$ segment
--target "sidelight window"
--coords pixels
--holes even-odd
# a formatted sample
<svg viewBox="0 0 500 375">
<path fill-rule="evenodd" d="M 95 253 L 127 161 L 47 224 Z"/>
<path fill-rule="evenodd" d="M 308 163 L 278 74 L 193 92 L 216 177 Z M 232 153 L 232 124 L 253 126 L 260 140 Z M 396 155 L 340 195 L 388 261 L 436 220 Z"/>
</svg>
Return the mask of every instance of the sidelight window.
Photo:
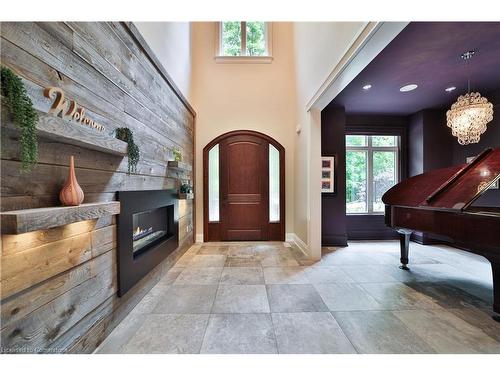
<svg viewBox="0 0 500 375">
<path fill-rule="evenodd" d="M 347 214 L 376 214 L 384 212 L 384 205 L 381 199 L 384 193 L 399 181 L 399 146 L 400 140 L 398 136 L 388 135 L 346 135 L 346 210 Z"/>
<path fill-rule="evenodd" d="M 219 146 L 218 144 L 211 148 L 208 154 L 208 201 L 209 221 L 214 222 L 218 222 L 220 217 L 219 206 Z"/>
<path fill-rule="evenodd" d="M 279 151 L 271 144 L 269 144 L 269 222 L 280 222 L 280 158 Z"/>
</svg>

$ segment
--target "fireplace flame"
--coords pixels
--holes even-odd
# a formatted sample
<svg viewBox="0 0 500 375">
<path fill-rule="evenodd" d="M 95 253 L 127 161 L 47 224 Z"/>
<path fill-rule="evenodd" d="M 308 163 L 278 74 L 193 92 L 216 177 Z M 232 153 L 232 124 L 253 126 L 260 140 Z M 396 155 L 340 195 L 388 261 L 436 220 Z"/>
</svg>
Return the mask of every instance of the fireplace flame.
<svg viewBox="0 0 500 375">
<path fill-rule="evenodd" d="M 151 227 L 147 228 L 149 229 L 144 229 L 139 226 L 134 230 L 133 231 L 133 240 L 136 240 L 146 236 L 147 235 L 153 232 L 153 228 Z"/>
</svg>

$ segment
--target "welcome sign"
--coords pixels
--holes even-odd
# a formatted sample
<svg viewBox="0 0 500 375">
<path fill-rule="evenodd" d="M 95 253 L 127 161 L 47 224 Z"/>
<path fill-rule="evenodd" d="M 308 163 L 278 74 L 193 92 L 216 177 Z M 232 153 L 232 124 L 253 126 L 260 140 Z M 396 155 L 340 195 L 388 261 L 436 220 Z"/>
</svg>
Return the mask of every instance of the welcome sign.
<svg viewBox="0 0 500 375">
<path fill-rule="evenodd" d="M 55 116 L 59 116 L 65 119 L 79 123 L 102 132 L 105 130 L 104 126 L 96 122 L 85 116 L 85 108 L 81 107 L 76 101 L 67 99 L 63 90 L 57 87 L 47 87 L 44 91 L 44 96 L 50 99 L 55 99 L 49 111 L 49 113 Z"/>
</svg>

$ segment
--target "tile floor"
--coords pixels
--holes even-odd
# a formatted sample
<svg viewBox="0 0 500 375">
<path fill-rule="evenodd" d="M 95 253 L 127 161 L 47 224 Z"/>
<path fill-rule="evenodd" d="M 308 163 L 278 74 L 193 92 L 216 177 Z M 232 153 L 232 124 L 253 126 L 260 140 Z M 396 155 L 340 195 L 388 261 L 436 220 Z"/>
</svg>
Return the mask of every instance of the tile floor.
<svg viewBox="0 0 500 375">
<path fill-rule="evenodd" d="M 297 248 L 280 243 L 214 243 L 194 245 L 116 328 L 95 352 L 100 353 L 500 353 L 500 324 L 491 319 L 492 290 L 490 265 L 485 259 L 466 252 L 443 246 L 422 246 L 412 242 L 410 252 L 410 272 L 399 270 L 399 243 L 395 241 L 375 242 L 351 242 L 347 248 L 325 248 L 322 260 L 311 264 Z"/>
</svg>

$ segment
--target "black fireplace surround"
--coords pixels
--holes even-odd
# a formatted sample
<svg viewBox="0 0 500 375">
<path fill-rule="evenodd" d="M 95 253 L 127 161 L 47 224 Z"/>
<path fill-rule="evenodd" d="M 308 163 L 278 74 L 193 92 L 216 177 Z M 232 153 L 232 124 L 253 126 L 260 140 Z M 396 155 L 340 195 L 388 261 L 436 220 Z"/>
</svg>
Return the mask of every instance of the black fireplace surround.
<svg viewBox="0 0 500 375">
<path fill-rule="evenodd" d="M 117 259 L 118 265 L 118 296 L 122 296 L 157 265 L 178 247 L 178 200 L 175 190 L 146 190 L 144 191 L 118 191 L 118 199 L 120 203 L 120 213 L 118 217 L 118 255 Z"/>
</svg>

